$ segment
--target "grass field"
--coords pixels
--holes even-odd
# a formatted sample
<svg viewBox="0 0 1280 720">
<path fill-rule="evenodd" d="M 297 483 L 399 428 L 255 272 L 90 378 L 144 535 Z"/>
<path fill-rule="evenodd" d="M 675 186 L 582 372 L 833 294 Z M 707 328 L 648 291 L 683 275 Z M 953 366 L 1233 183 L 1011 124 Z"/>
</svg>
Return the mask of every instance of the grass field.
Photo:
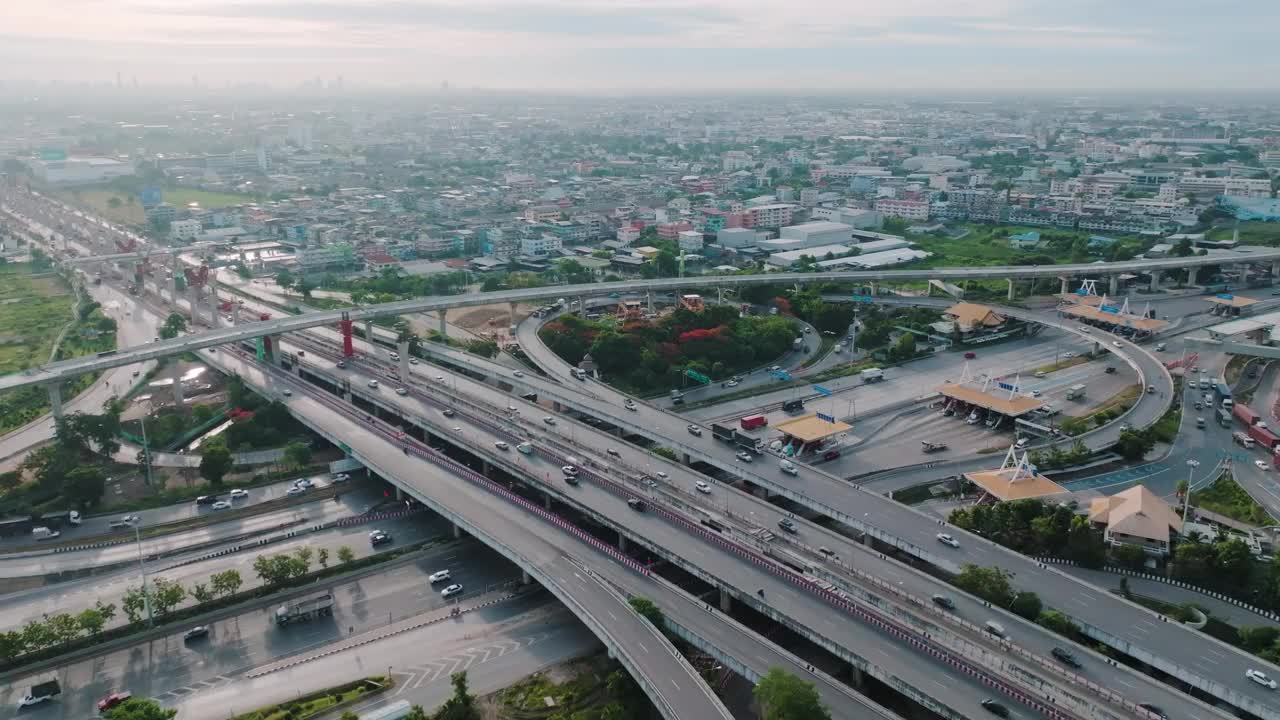
<svg viewBox="0 0 1280 720">
<path fill-rule="evenodd" d="M 0 373 L 14 373 L 47 361 L 53 342 L 61 330 L 70 320 L 71 291 L 59 276 L 34 277 L 28 264 L 11 264 L 0 267 Z"/>
<path fill-rule="evenodd" d="M 72 200 L 85 203 L 104 216 L 115 221 L 135 225 L 145 225 L 146 216 L 138 199 L 126 192 L 105 188 L 93 188 L 68 191 L 62 194 Z M 213 209 L 255 201 L 253 196 L 226 193 L 212 192 L 187 188 L 163 189 L 163 200 L 180 209 L 195 204 L 202 208 Z M 113 206 L 112 197 L 119 201 L 118 205 Z"/>
<path fill-rule="evenodd" d="M 1242 222 L 1239 226 L 1239 240 L 1243 244 L 1270 246 L 1280 246 L 1280 223 L 1270 222 Z M 1234 225 L 1229 224 L 1224 226 L 1212 228 L 1207 234 L 1208 239 L 1215 240 L 1228 240 L 1232 238 L 1234 233 Z"/>
</svg>

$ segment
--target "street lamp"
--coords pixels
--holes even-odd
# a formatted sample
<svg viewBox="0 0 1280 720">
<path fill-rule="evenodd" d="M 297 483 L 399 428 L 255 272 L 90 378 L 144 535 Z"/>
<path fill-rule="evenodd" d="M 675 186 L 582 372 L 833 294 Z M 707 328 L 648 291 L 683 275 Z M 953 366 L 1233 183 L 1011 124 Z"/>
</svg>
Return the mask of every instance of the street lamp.
<svg viewBox="0 0 1280 720">
<path fill-rule="evenodd" d="M 1194 459 L 1189 459 L 1185 462 L 1188 467 L 1188 475 L 1187 488 L 1184 497 L 1184 504 L 1182 516 L 1182 521 L 1185 526 L 1189 505 L 1190 497 L 1192 490 L 1193 475 L 1195 468 L 1199 466 L 1200 462 Z"/>
<path fill-rule="evenodd" d="M 153 626 L 154 622 L 152 606 L 150 599 L 146 573 L 140 537 L 140 523 L 135 523 L 134 527 L 139 567 L 142 581 L 142 586 L 144 597 L 144 605 L 147 615 L 148 626 Z"/>
</svg>

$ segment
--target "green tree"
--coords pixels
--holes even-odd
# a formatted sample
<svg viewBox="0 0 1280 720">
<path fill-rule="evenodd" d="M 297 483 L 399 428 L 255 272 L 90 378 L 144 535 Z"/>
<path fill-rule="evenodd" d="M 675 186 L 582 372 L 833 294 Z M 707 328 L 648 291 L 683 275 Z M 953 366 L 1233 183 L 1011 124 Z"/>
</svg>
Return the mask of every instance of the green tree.
<svg viewBox="0 0 1280 720">
<path fill-rule="evenodd" d="M 1033 621 L 1039 617 L 1043 609 L 1043 604 L 1037 594 L 1033 592 L 1023 591 L 1016 593 L 1010 604 L 1009 609 L 1016 614 Z"/>
<path fill-rule="evenodd" d="M 177 709 L 166 709 L 154 700 L 134 697 L 109 710 L 105 711 L 102 715 L 106 720 L 172 720 L 177 714 Z"/>
<path fill-rule="evenodd" d="M 635 612 L 646 619 L 657 628 L 662 629 L 665 624 L 664 616 L 660 608 L 651 600 L 647 598 L 637 596 L 629 599 L 629 604 Z"/>
<path fill-rule="evenodd" d="M 10 661 L 28 652 L 22 631 L 7 631 L 5 632 L 0 632 L 0 659 L 6 661 Z"/>
<path fill-rule="evenodd" d="M 187 593 L 186 589 L 180 584 L 162 577 L 154 577 L 151 583 L 151 594 L 153 610 L 157 618 L 162 618 L 174 610 L 186 599 Z"/>
<path fill-rule="evenodd" d="M 469 693 L 467 673 L 465 671 L 451 674 L 450 679 L 454 693 L 434 715 L 434 720 L 479 720 L 479 713 L 475 705 L 475 697 Z"/>
<path fill-rule="evenodd" d="M 187 329 L 187 322 L 185 317 L 175 312 L 170 314 L 166 319 L 162 325 L 159 333 L 161 338 L 166 339 L 171 339 L 176 337 Z"/>
<path fill-rule="evenodd" d="M 205 603 L 214 599 L 214 593 L 206 583 L 194 583 L 191 588 L 190 593 L 192 598 L 198 603 Z"/>
<path fill-rule="evenodd" d="M 239 570 L 233 568 L 210 575 L 210 584 L 215 595 L 219 597 L 236 594 L 242 584 L 242 578 Z"/>
<path fill-rule="evenodd" d="M 99 609 L 95 608 L 86 608 L 79 613 L 76 617 L 76 621 L 81 631 L 90 636 L 95 636 L 102 631 L 107 621 Z"/>
<path fill-rule="evenodd" d="M 984 567 L 971 563 L 966 563 L 961 567 L 961 572 L 953 578 L 953 583 L 958 587 L 1002 607 L 1008 607 L 1014 596 L 1010 581 L 1009 573 L 997 567 Z"/>
<path fill-rule="evenodd" d="M 283 269 L 278 272 L 275 277 L 276 284 L 283 289 L 288 289 L 293 286 L 295 279 L 293 273 L 286 269 Z"/>
<path fill-rule="evenodd" d="M 62 488 L 62 493 L 65 498 L 76 505 L 82 511 L 98 504 L 105 489 L 105 476 L 97 466 L 82 465 L 73 469 L 63 477 Z"/>
<path fill-rule="evenodd" d="M 829 720 L 831 714 L 822 704 L 814 683 L 802 679 L 780 668 L 770 669 L 754 688 L 753 695 L 760 707 L 762 720 Z"/>
<path fill-rule="evenodd" d="M 297 567 L 301 571 L 295 570 L 295 575 L 304 575 L 310 571 L 311 560 L 313 556 L 313 551 L 310 547 L 302 546 L 294 550 L 293 558 L 297 563 Z"/>
<path fill-rule="evenodd" d="M 1131 462 L 1141 461 L 1154 447 L 1154 441 L 1147 433 L 1130 430 L 1122 431 L 1115 447 L 1116 451 L 1125 459 Z"/>
<path fill-rule="evenodd" d="M 1049 610 L 1041 613 L 1036 620 L 1037 623 L 1065 637 L 1072 638 L 1078 637 L 1080 630 L 1066 615 L 1059 611 L 1055 610 Z"/>
<path fill-rule="evenodd" d="M 903 333 L 895 343 L 890 352 L 890 358 L 897 360 L 904 360 L 914 357 L 916 350 L 916 339 L 914 333 Z"/>
<path fill-rule="evenodd" d="M 82 628 L 78 621 L 77 617 L 65 612 L 60 612 L 46 617 L 45 623 L 55 646 L 73 641 L 80 635 Z"/>
<path fill-rule="evenodd" d="M 1110 552 L 1112 559 L 1118 566 L 1134 570 L 1141 570 L 1145 565 L 1148 556 L 1143 549 L 1135 545 L 1124 544 L 1113 547 Z"/>
<path fill-rule="evenodd" d="M 329 549 L 321 547 L 317 553 L 317 561 L 322 568 L 328 568 L 329 553 Z"/>
<path fill-rule="evenodd" d="M 350 547 L 345 545 L 338 548 L 337 553 L 340 563 L 345 565 L 351 563 L 355 557 L 354 553 Z"/>
<path fill-rule="evenodd" d="M 220 487 L 224 478 L 232 469 L 234 462 L 233 455 L 225 443 L 221 438 L 214 438 L 202 444 L 201 451 L 201 460 L 198 473 L 214 487 Z"/>
<path fill-rule="evenodd" d="M 284 453 L 284 459 L 287 465 L 296 468 L 304 467 L 309 464 L 312 458 L 312 451 L 309 444 L 301 441 L 294 441 L 285 446 Z"/>
</svg>

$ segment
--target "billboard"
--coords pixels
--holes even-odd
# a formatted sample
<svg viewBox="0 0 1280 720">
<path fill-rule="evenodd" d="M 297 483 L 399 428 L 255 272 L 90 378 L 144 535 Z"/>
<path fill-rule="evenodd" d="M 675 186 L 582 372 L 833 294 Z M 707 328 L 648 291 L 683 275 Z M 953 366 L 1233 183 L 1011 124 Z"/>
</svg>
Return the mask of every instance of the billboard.
<svg viewBox="0 0 1280 720">
<path fill-rule="evenodd" d="M 64 161 L 68 158 L 65 150 L 60 148 L 42 147 L 39 151 L 39 156 L 42 161 L 50 162 L 55 161 Z"/>
</svg>

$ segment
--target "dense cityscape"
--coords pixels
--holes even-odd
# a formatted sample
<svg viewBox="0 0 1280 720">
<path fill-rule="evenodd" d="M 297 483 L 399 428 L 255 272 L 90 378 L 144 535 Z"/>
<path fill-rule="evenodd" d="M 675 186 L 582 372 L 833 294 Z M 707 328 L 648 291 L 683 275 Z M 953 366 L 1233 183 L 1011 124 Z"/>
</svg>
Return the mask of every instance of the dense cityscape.
<svg viewBox="0 0 1280 720">
<path fill-rule="evenodd" d="M 533 55 L 509 84 L 436 80 L 398 87 L 370 80 L 383 65 L 350 61 L 351 45 L 298 78 L 240 77 L 216 62 L 179 84 L 192 59 L 150 73 L 131 61 L 83 74 L 0 75 L 0 578 L 0 715 L 38 720 L 649 720 L 1280 719 L 1280 484 L 1280 101 L 1264 91 L 977 90 L 779 89 L 765 73 L 753 92 L 627 89 L 542 90 L 520 79 L 553 61 Z M 228 7 L 227 19 L 260 12 L 287 27 L 356 11 L 338 4 Z M 351 33 L 365 43 L 387 19 L 409 7 L 373 2 Z M 34 43 L 42 10 L 23 8 L 13 37 Z M 624 8 L 596 19 L 633 22 L 637 42 L 661 34 Z M 530 28 L 568 18 L 543 8 L 512 20 Z M 438 6 L 470 31 L 498 19 Z M 1036 36 L 1102 33 L 1056 24 L 1026 31 Z M 726 22 L 710 7 L 683 23 Z"/>
</svg>

